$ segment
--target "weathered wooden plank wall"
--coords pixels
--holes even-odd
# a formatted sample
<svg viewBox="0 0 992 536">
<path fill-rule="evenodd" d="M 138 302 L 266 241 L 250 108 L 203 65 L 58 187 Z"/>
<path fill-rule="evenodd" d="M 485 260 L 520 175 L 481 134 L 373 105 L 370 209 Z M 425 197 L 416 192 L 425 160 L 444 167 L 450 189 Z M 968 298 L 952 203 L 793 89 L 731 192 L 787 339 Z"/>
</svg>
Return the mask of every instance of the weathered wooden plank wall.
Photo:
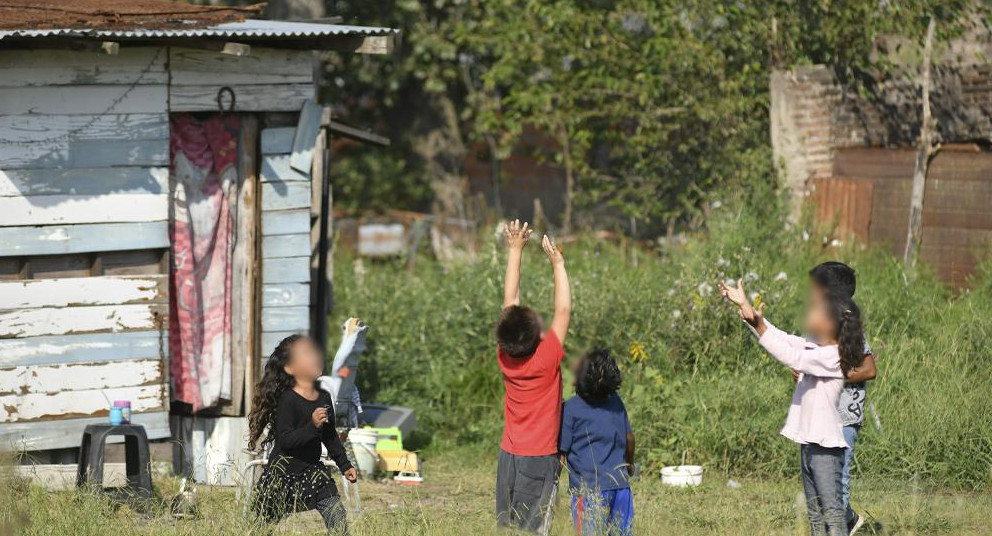
<svg viewBox="0 0 992 536">
<path fill-rule="evenodd" d="M 145 424 L 151 438 L 168 437 L 167 414 L 168 392 L 167 356 L 168 282 L 162 257 L 168 245 L 169 190 L 168 181 L 169 138 L 167 48 L 124 48 L 117 56 L 64 50 L 0 50 L 0 259 L 6 267 L 0 289 L 0 447 L 33 450 L 76 446 L 84 423 L 106 419 L 108 399 L 131 399 L 135 421 Z"/>
<path fill-rule="evenodd" d="M 212 51 L 177 48 L 170 49 L 169 62 L 171 81 L 169 88 L 170 109 L 174 112 L 218 111 L 218 93 L 223 88 L 229 88 L 234 95 L 234 111 L 299 111 L 306 101 L 314 97 L 313 72 L 313 53 L 309 51 L 300 51 L 253 48 L 249 56 L 235 56 L 219 54 Z M 229 103 L 231 95 L 224 95 L 222 101 Z"/>
<path fill-rule="evenodd" d="M 308 102 L 303 108 L 297 128 L 273 128 L 263 130 L 261 134 L 262 167 L 261 172 L 262 244 L 261 351 L 263 355 L 270 353 L 282 338 L 294 333 L 305 333 L 309 332 L 310 280 L 310 244 L 311 194 L 310 167 L 306 166 L 295 167 L 291 165 L 294 158 L 306 164 L 313 156 L 302 154 L 312 152 L 316 130 L 313 125 L 319 126 L 321 108 Z"/>
<path fill-rule="evenodd" d="M 30 450 L 74 447 L 85 424 L 105 420 L 107 399 L 131 399 L 135 421 L 145 425 L 151 438 L 168 437 L 168 322 L 169 112 L 217 112 L 219 90 L 231 88 L 235 112 L 298 112 L 313 96 L 312 52 L 255 48 L 249 57 L 232 57 L 205 50 L 126 47 L 116 55 L 60 50 L 0 50 L 0 371 L 0 446 Z M 239 274 L 262 271 L 258 301 L 263 355 L 286 334 L 308 331 L 311 193 L 309 162 L 314 116 L 305 113 L 300 122 L 305 128 L 273 128 L 260 132 L 265 160 L 259 163 L 259 187 L 244 194 L 260 208 L 260 223 L 238 220 L 261 231 L 260 252 L 249 249 L 237 268 Z M 240 319 L 255 318 L 253 300 L 238 302 Z M 238 336 L 253 341 L 252 326 Z M 253 351 L 250 343 L 240 350 Z"/>
</svg>

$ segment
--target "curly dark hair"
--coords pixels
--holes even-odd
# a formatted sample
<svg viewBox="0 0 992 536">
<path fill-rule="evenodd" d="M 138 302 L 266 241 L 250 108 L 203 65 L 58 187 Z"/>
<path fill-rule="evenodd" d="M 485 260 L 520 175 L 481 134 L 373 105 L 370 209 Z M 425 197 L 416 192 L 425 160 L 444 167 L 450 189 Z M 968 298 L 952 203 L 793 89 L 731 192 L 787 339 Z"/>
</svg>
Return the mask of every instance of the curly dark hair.
<svg viewBox="0 0 992 536">
<path fill-rule="evenodd" d="M 620 388 L 622 381 L 621 373 L 615 360 L 607 348 L 598 347 L 591 350 L 584 355 L 577 371 L 576 386 L 576 393 L 587 402 L 596 402 L 604 400 Z"/>
<path fill-rule="evenodd" d="M 840 355 L 840 363 L 843 374 L 846 378 L 849 372 L 861 366 L 864 360 L 864 337 L 862 320 L 860 310 L 854 300 L 847 296 L 835 293 L 828 293 L 827 298 L 829 302 L 831 314 L 837 327 L 838 350 Z"/>
<path fill-rule="evenodd" d="M 274 425 L 278 402 L 285 391 L 293 387 L 295 381 L 292 375 L 287 374 L 284 368 L 289 360 L 292 346 L 297 342 L 303 339 L 303 335 L 295 334 L 282 339 L 266 362 L 262 378 L 256 385 L 252 402 L 252 409 L 249 415 L 249 439 L 248 444 L 249 450 L 255 450 L 256 446 L 265 447 L 273 441 L 274 437 L 270 432 L 260 443 L 259 440 L 265 433 L 266 429 Z"/>
<path fill-rule="evenodd" d="M 540 320 L 536 312 L 532 308 L 516 305 L 506 307 L 502 310 L 496 328 L 496 337 L 499 347 L 510 356 L 517 358 L 528 357 L 534 353 L 540 341 L 541 331 Z"/>
</svg>

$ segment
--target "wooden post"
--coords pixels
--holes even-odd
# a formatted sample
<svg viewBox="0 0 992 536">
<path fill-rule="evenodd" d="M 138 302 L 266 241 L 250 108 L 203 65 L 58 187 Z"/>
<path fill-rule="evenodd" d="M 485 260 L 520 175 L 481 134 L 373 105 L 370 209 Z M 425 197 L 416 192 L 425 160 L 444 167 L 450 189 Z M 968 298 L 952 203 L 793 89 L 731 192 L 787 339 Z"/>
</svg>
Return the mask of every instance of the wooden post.
<svg viewBox="0 0 992 536">
<path fill-rule="evenodd" d="M 922 233 L 922 214 L 927 173 L 930 158 L 936 152 L 932 139 L 932 133 L 933 129 L 930 102 L 932 49 L 936 23 L 935 19 L 931 16 L 928 26 L 926 35 L 922 71 L 922 113 L 921 130 L 914 170 L 909 220 L 904 255 L 904 265 L 909 266 L 914 264 Z"/>
<path fill-rule="evenodd" d="M 232 279 L 232 360 L 234 380 L 244 382 L 239 386 L 232 385 L 232 405 L 222 412 L 226 415 L 247 415 L 251 410 L 254 385 L 260 368 L 258 345 L 258 308 L 260 292 L 259 274 L 258 235 L 260 224 L 258 196 L 258 153 L 259 125 L 258 118 L 252 115 L 242 115 L 240 139 L 238 144 L 240 173 L 237 195 L 236 243 L 233 254 Z"/>
</svg>

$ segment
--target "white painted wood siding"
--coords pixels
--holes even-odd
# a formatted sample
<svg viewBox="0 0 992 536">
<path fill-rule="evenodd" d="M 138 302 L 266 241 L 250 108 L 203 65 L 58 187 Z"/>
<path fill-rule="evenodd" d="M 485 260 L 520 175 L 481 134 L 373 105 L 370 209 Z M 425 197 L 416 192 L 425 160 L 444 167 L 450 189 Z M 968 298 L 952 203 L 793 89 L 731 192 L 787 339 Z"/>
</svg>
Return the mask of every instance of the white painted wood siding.
<svg viewBox="0 0 992 536">
<path fill-rule="evenodd" d="M 169 183 L 168 49 L 162 48 L 123 48 L 117 56 L 62 50 L 0 50 L 0 256 L 34 256 L 163 249 L 168 247 Z M 168 437 L 167 275 L 111 276 L 0 281 L 0 448 L 45 449 L 76 446 L 84 424 L 106 420 L 108 400 L 123 399 L 132 401 L 133 421 L 145 424 L 150 438 Z"/>
</svg>

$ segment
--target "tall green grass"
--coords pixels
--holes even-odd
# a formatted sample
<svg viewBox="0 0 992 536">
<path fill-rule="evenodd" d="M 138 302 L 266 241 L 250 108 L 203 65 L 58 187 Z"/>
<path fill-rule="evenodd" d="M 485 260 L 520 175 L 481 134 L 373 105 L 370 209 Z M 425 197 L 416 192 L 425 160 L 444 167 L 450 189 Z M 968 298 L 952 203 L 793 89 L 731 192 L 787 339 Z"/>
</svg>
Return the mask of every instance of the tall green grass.
<svg viewBox="0 0 992 536">
<path fill-rule="evenodd" d="M 766 316 L 782 328 L 798 332 L 807 290 L 807 269 L 832 258 L 850 263 L 860 275 L 856 298 L 865 313 L 867 335 L 878 356 L 879 376 L 869 387 L 869 400 L 876 412 L 869 411 L 859 444 L 856 473 L 923 480 L 933 484 L 987 490 L 992 480 L 992 277 L 987 269 L 975 280 L 971 291 L 956 296 L 923 268 L 905 273 L 901 264 L 883 251 L 828 246 L 821 233 L 805 225 L 786 225 L 780 201 L 772 194 L 727 202 L 711 214 L 706 232 L 690 237 L 685 245 L 648 250 L 586 237 L 564 247 L 573 289 L 573 320 L 565 350 L 572 359 L 594 344 L 606 344 L 618 357 L 625 374 L 622 392 L 638 437 L 639 458 L 652 468 L 686 459 L 732 475 L 793 475 L 797 448 L 778 434 L 794 388 L 788 371 L 762 352 L 730 307 L 720 301 L 715 286 L 725 278 L 744 277 L 767 304 Z M 498 445 L 502 424 L 501 385 L 492 326 L 500 309 L 505 253 L 493 235 L 486 234 L 476 262 L 445 266 L 422 260 L 411 273 L 398 263 L 360 261 L 343 254 L 336 258 L 334 324 L 349 316 L 360 316 L 371 325 L 370 346 L 358 379 L 365 399 L 412 406 L 436 448 L 461 444 Z M 550 267 L 535 244 L 524 253 L 522 302 L 550 313 L 553 295 Z"/>
</svg>

